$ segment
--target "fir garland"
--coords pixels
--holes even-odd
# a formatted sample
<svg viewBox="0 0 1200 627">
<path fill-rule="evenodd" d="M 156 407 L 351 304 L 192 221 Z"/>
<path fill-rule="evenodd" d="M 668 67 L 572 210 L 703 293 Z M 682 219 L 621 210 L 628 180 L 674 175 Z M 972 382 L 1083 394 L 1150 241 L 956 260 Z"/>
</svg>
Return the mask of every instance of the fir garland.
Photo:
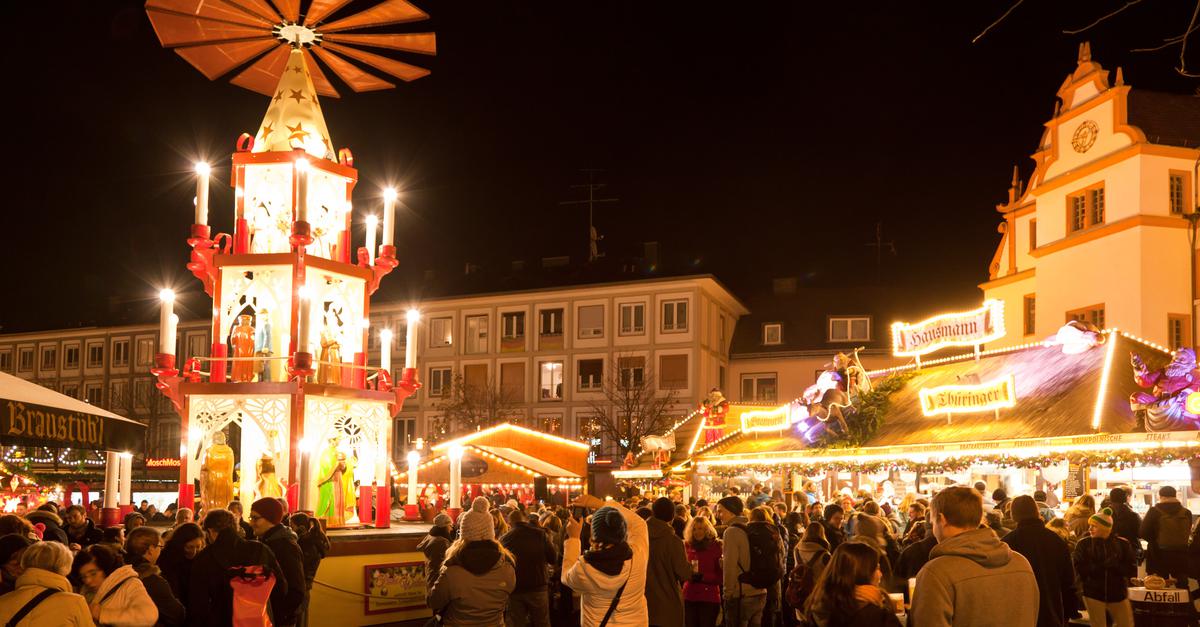
<svg viewBox="0 0 1200 627">
<path fill-rule="evenodd" d="M 915 375 L 911 372 L 894 374 L 875 383 L 871 391 L 859 394 L 854 398 L 852 407 L 843 410 L 846 420 L 849 433 L 844 435 L 835 432 L 826 425 L 814 444 L 814 448 L 855 448 L 863 446 L 875 436 L 883 424 L 891 402 L 891 396 L 903 387 L 905 383 Z"/>
<path fill-rule="evenodd" d="M 783 470 L 809 476 L 817 475 L 832 470 L 875 474 L 891 470 L 914 471 L 925 473 L 958 473 L 979 465 L 991 465 L 1003 468 L 1018 468 L 1039 469 L 1065 462 L 1097 468 L 1105 468 L 1119 470 L 1142 466 L 1159 466 L 1171 462 L 1200 460 L 1200 456 L 1194 450 L 1162 448 L 1142 451 L 1128 450 L 1084 452 L 1057 452 L 1034 457 L 1017 457 L 1003 454 L 950 457 L 935 461 L 919 462 L 901 459 L 887 461 L 779 464 L 775 465 L 765 464 L 724 467 L 713 469 L 714 474 L 724 477 L 740 476 L 748 472 L 777 472 Z"/>
</svg>

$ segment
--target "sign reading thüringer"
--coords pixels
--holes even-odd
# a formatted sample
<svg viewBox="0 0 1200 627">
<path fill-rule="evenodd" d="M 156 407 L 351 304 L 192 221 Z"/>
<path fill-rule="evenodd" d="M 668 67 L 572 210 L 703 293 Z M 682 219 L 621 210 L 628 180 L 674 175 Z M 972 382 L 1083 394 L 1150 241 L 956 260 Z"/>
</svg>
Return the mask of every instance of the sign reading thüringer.
<svg viewBox="0 0 1200 627">
<path fill-rule="evenodd" d="M 1003 315 L 1003 300 L 986 300 L 981 308 L 967 312 L 943 314 L 914 324 L 899 322 L 892 325 L 893 351 L 894 356 L 919 356 L 951 346 L 974 346 L 998 339 L 1005 335 Z"/>
<path fill-rule="evenodd" d="M 1002 378 L 974 385 L 948 385 L 918 390 L 923 413 L 927 416 L 944 416 L 956 413 L 973 413 L 990 412 L 1003 408 L 1014 407 L 1016 400 L 1015 379 L 1010 375 Z"/>
</svg>

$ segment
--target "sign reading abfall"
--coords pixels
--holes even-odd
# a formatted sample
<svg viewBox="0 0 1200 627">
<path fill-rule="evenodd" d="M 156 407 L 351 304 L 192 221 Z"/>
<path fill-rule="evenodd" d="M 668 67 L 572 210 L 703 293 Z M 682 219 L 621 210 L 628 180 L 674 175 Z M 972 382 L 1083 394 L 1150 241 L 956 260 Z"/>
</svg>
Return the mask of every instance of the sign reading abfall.
<svg viewBox="0 0 1200 627">
<path fill-rule="evenodd" d="M 966 312 L 944 314 L 913 324 L 899 322 L 892 324 L 893 352 L 894 356 L 921 356 L 947 347 L 958 346 L 974 346 L 998 339 L 1005 335 L 1003 301 L 987 299 L 979 309 Z"/>
<path fill-rule="evenodd" d="M 990 412 L 1003 408 L 1014 407 L 1016 400 L 1015 379 L 1011 375 L 994 380 L 974 385 L 950 385 L 919 389 L 919 396 L 924 416 L 944 416 L 957 413 L 973 413 Z"/>
</svg>

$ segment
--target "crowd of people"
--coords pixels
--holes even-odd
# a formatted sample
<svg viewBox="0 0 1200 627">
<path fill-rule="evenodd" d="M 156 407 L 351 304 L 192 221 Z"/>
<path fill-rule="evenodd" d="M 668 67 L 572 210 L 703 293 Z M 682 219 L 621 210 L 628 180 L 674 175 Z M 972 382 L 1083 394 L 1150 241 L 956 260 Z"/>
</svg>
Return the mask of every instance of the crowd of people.
<svg viewBox="0 0 1200 627">
<path fill-rule="evenodd" d="M 289 627 L 302 624 L 316 571 L 330 544 L 318 523 L 304 513 L 288 514 L 285 500 L 266 498 L 253 502 L 246 517 L 241 502 L 233 501 L 227 509 L 211 509 L 196 517 L 191 509 L 169 506 L 170 520 L 146 503 L 124 517 L 123 524 L 102 528 L 97 523 L 98 507 L 90 514 L 79 504 L 62 508 L 49 501 L 31 510 L 0 516 L 0 626 L 27 627 L 112 625 L 122 627 L 229 626 L 248 617 L 263 616 L 274 626 Z"/>
<path fill-rule="evenodd" d="M 1061 627 L 1084 614 L 1093 627 L 1133 627 L 1133 613 L 1127 589 L 1144 561 L 1147 576 L 1160 575 L 1167 586 L 1200 576 L 1200 530 L 1171 487 L 1164 487 L 1143 520 L 1129 505 L 1130 490 L 1116 487 L 1098 504 L 1092 495 L 1079 496 L 1061 516 L 1041 491 L 1013 498 L 978 481 L 974 486 L 947 486 L 928 498 L 911 493 L 900 499 L 846 490 L 824 503 L 811 483 L 787 499 L 758 485 L 744 495 L 734 486 L 713 502 L 672 497 L 602 500 L 585 494 L 566 507 L 494 501 L 479 495 L 456 522 L 441 513 L 419 547 L 429 562 L 427 601 L 440 625 L 470 625 L 623 627 L 900 626 L 934 627 L 956 625 Z"/>
</svg>

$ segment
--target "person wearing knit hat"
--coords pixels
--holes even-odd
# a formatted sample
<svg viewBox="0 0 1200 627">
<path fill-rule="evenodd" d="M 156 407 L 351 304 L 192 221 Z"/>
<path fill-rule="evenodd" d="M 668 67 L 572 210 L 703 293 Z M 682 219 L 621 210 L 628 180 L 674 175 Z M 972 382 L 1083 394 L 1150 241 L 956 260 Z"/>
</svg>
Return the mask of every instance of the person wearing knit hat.
<svg viewBox="0 0 1200 627">
<path fill-rule="evenodd" d="M 261 498 L 251 505 L 249 522 L 255 536 L 270 549 L 274 555 L 282 573 L 281 579 L 286 580 L 287 586 L 277 586 L 271 591 L 270 603 L 276 626 L 294 626 L 299 620 L 301 610 L 308 596 L 303 554 L 294 533 L 282 523 L 285 513 L 284 504 L 273 498 Z"/>
<path fill-rule="evenodd" d="M 453 523 L 452 519 L 447 514 L 443 512 L 436 515 L 432 521 L 434 526 L 439 527 L 452 527 Z"/>
<path fill-rule="evenodd" d="M 494 521 L 489 512 L 490 502 L 486 497 L 480 496 L 474 499 L 469 510 L 463 513 L 459 519 L 460 536 L 464 541 L 495 540 Z"/>
<path fill-rule="evenodd" d="M 1106 614 L 1111 615 L 1115 626 L 1124 627 L 1133 625 L 1132 607 L 1128 595 L 1128 579 L 1137 575 L 1136 560 L 1132 546 L 1128 541 L 1113 532 L 1112 509 L 1107 507 L 1088 518 L 1089 536 L 1079 540 L 1073 552 L 1072 559 L 1082 589 L 1083 601 L 1093 625 L 1103 625 Z"/>
<path fill-rule="evenodd" d="M 1011 500 L 1011 513 L 1017 527 L 1004 535 L 1002 539 L 1011 549 L 1027 559 L 1037 581 L 1039 596 L 1037 625 L 1065 625 L 1068 617 L 1073 616 L 1077 608 L 1077 593 L 1070 551 L 1067 544 L 1057 533 L 1046 527 L 1035 499 L 1027 495 L 1021 495 Z"/>
<path fill-rule="evenodd" d="M 511 553 L 496 540 L 489 499 L 479 495 L 459 518 L 459 536 L 445 553 L 445 560 L 439 574 L 429 589 L 426 602 L 443 625 L 503 625 L 506 608 L 516 583 L 515 559 Z"/>
</svg>

